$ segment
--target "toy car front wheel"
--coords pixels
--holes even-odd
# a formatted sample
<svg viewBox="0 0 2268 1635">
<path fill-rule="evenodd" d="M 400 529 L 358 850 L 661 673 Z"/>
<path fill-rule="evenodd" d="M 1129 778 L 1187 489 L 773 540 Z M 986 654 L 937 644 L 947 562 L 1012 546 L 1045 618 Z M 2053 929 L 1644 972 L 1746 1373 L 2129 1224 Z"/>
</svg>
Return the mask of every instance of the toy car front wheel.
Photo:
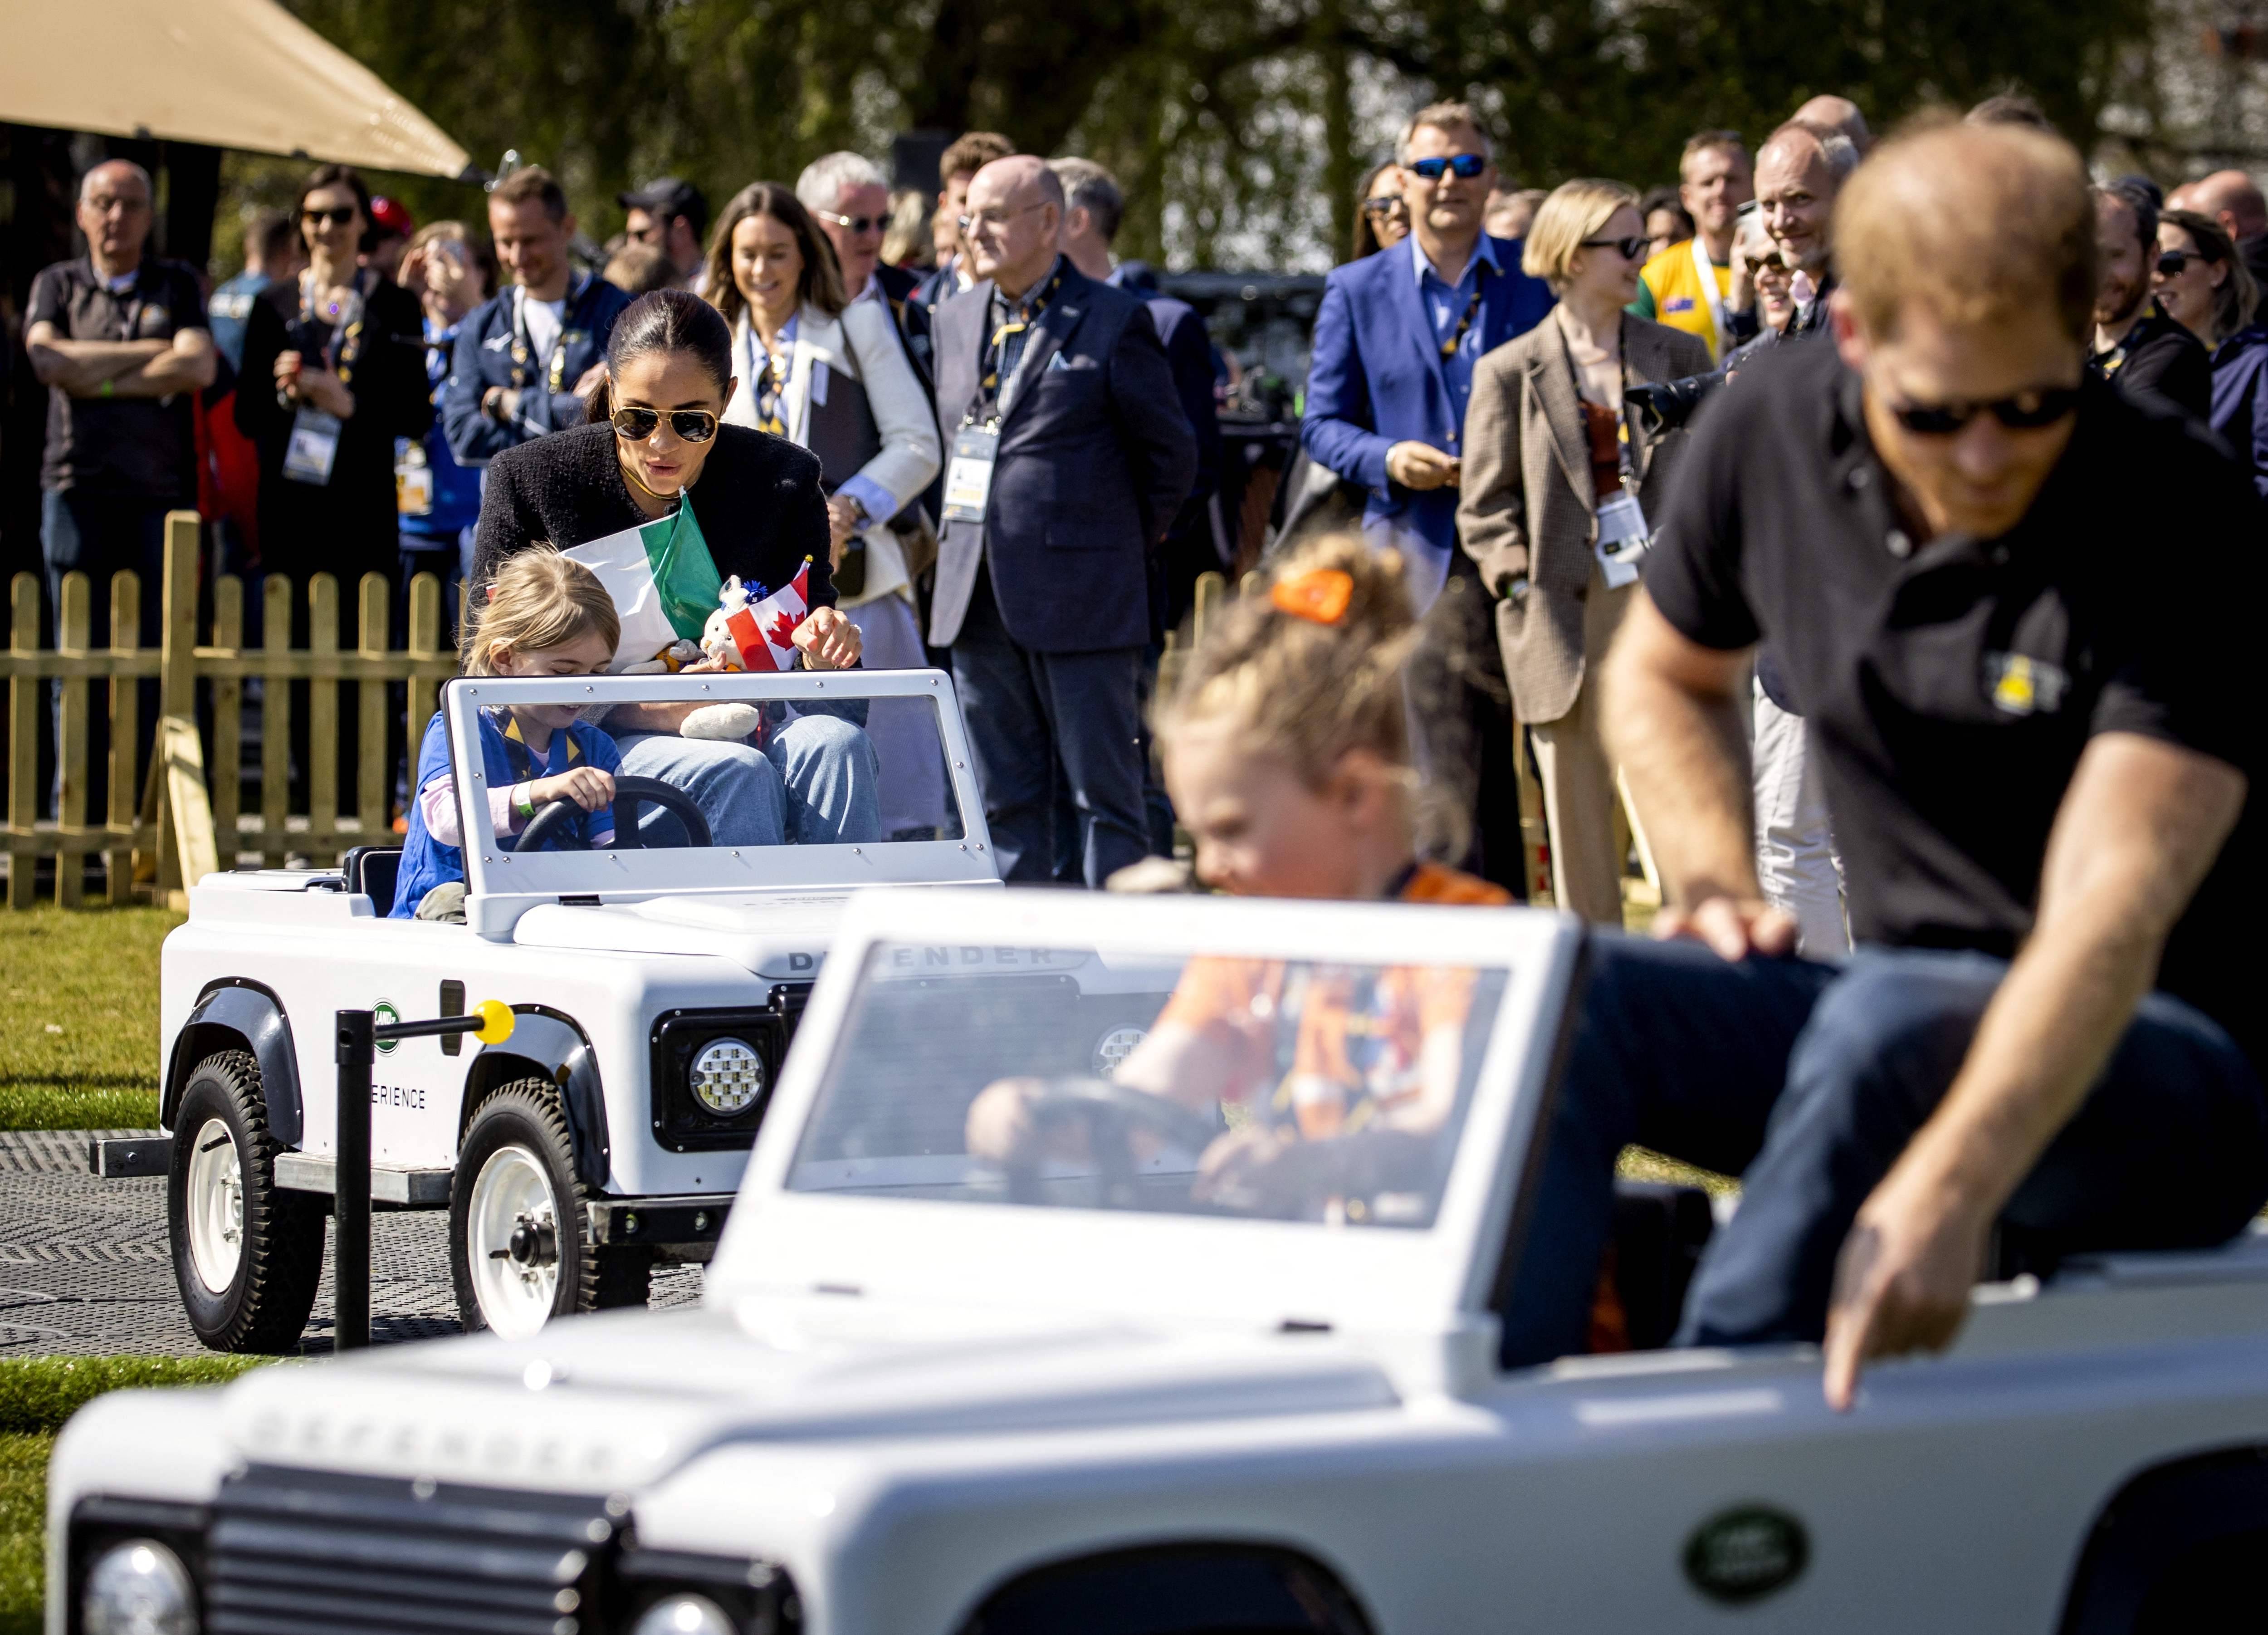
<svg viewBox="0 0 2268 1635">
<path fill-rule="evenodd" d="M 461 1323 L 468 1331 L 490 1329 L 508 1338 L 532 1336 L 553 1317 L 608 1307 L 644 1304 L 649 1293 L 652 1253 L 593 1242 L 585 1204 L 592 1194 L 576 1174 L 571 1138 L 554 1086 L 532 1078 L 504 1086 L 488 1097 L 475 1111 L 462 1144 L 451 1201 L 451 1257 Z"/>
<path fill-rule="evenodd" d="M 277 1145 L 269 1132 L 258 1065 L 248 1052 L 227 1051 L 206 1057 L 190 1073 L 177 1111 L 168 1187 L 169 1234 L 176 1278 L 190 1323 L 204 1345 L 225 1352 L 279 1352 L 296 1346 L 314 1302 L 321 1271 L 325 1223 L 319 1199 L 275 1187 L 272 1168 Z"/>
</svg>

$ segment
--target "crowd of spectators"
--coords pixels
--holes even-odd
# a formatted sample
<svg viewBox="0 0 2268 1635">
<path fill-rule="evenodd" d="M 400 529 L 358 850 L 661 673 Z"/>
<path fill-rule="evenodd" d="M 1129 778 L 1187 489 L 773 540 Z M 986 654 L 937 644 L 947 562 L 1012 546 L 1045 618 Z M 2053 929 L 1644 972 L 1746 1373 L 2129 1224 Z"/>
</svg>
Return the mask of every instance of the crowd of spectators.
<svg viewBox="0 0 2268 1635">
<path fill-rule="evenodd" d="M 617 196 L 622 232 L 594 247 L 556 178 L 527 166 L 491 186 L 482 220 L 417 223 L 342 166 L 314 169 L 292 209 L 246 222 L 242 270 L 203 295 L 194 270 L 149 254 L 150 179 L 124 160 L 87 173 L 77 211 L 88 253 L 40 275 L 27 314 L 26 349 L 51 394 L 41 527 L 50 598 L 74 567 L 90 573 L 101 631 L 112 570 L 157 573 L 164 512 L 197 504 L 213 521 L 211 567 L 250 580 L 247 639 L 260 640 L 261 575 L 387 576 L 400 642 L 416 574 L 439 578 L 453 632 L 490 459 L 587 418 L 615 320 L 637 296 L 674 287 L 705 296 L 733 324 L 738 385 L 725 417 L 804 444 L 826 465 L 834 582 L 874 665 L 949 664 L 960 677 L 988 806 L 1012 876 L 1089 882 L 1172 843 L 1172 815 L 1141 746 L 1161 635 L 1186 620 L 1197 577 L 1231 560 L 1218 504 L 1217 360 L 1202 320 L 1112 249 L 1128 202 L 1113 175 L 1090 160 L 1030 158 L 1001 134 L 972 131 L 945 148 L 934 191 L 899 187 L 861 154 L 824 154 L 786 183 L 751 183 L 714 219 L 699 188 L 666 175 Z M 1539 775 L 1556 896 L 1595 920 L 1618 919 L 1623 872 L 1643 847 L 1598 733 L 1587 677 L 1614 636 L 1633 571 L 1613 560 L 1627 505 L 1640 532 L 1675 466 L 1687 408 L 1770 349 L 1826 333 L 1835 290 L 1834 202 L 1874 143 L 1859 108 L 1815 97 L 1756 147 L 1726 129 L 1695 133 L 1672 183 L 1521 188 L 1498 170 L 1482 116 L 1454 102 L 1420 110 L 1356 193 L 1349 261 L 1330 276 L 1316 325 L 1301 442 L 1371 536 L 1401 549 L 1427 633 L 1410 679 L 1435 848 L 1517 892 L 1528 886 L 1513 767 L 1523 740 Z M 2096 188 L 2098 286 L 2088 369 L 2127 396 L 2206 424 L 2268 497 L 2268 321 L 2255 321 L 2268 254 L 2268 203 L 2242 173 L 2219 172 L 2164 195 L 2138 176 Z M 1795 917 L 1808 953 L 1847 947 L 1840 864 L 1799 705 L 1768 643 L 1749 683 L 1755 841 L 1763 889 Z M 1973 109 L 1971 122 L 2047 128 L 2036 106 L 2006 96 Z M 991 492 L 955 502 L 947 468 L 982 453 Z M 342 712 L 342 784 L 352 768 L 352 711 Z M 357 641 L 352 595 L 340 597 L 340 641 Z M 142 639 L 156 640 L 157 599 L 144 597 Z M 293 641 L 305 642 L 308 608 L 295 594 Z"/>
</svg>

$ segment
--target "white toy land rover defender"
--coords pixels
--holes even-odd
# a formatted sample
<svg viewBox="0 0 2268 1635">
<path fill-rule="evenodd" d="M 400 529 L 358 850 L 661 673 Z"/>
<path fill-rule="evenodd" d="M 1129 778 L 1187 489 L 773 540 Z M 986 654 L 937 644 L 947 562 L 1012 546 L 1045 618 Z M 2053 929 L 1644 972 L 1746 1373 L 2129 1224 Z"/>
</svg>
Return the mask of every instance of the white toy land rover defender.
<svg viewBox="0 0 2268 1635">
<path fill-rule="evenodd" d="M 601 1314 L 516 1340 L 472 1336 L 256 1372 L 222 1390 L 107 1396 L 63 1432 L 49 1471 L 48 1635 L 133 1628 L 183 1635 L 480 1630 L 493 1635 L 1454 1635 L 1492 1631 L 2101 1632 L 2220 1628 L 2253 1601 L 2268 1506 L 2268 1244 L 2255 1233 L 2210 1253 L 2088 1256 L 2047 1280 L 1983 1285 L 1949 1354 L 1872 1367 L 1853 1412 L 1826 1408 L 1814 1347 L 1660 1350 L 1712 1216 L 1703 1199 L 1632 1190 L 1617 1213 L 1615 1272 L 1637 1350 L 1508 1371 L 1498 1360 L 1498 1291 L 1530 1243 L 1520 1204 L 1587 933 L 1572 921 L 1526 910 L 934 892 L 867 894 L 846 910 L 696 1309 Z M 1102 991 L 1122 1026 L 1148 1031 L 1115 1062 L 1093 1059 Z"/>
<path fill-rule="evenodd" d="M 358 848 L 336 872 L 256 871 L 210 875 L 190 891 L 189 919 L 166 939 L 162 959 L 162 1142 L 98 1144 L 92 1161 L 102 1174 L 169 1173 L 172 1253 L 188 1316 L 205 1344 L 227 1351 L 294 1347 L 317 1291 L 335 1153 L 335 1011 L 372 1007 L 381 1022 L 459 1013 L 485 999 L 509 1003 L 516 1025 L 501 1045 L 423 1038 L 381 1047 L 372 1078 L 373 1207 L 448 1210 L 454 1287 L 465 1326 L 526 1336 L 558 1314 L 644 1302 L 656 1256 L 707 1258 L 843 901 L 857 887 L 998 883 L 950 680 L 934 671 L 453 681 L 441 696 L 466 835 L 463 923 L 402 917 L 394 901 L 399 848 Z M 483 710 L 567 702 L 594 720 L 620 703 L 740 704 L 743 721 L 796 706 L 857 715 L 880 761 L 880 833 L 857 843 L 712 845 L 698 803 L 669 786 L 625 783 L 611 850 L 555 848 L 546 831 L 576 840 L 572 802 L 537 814 L 518 839 L 490 839 L 479 721 Z M 760 757 L 762 720 L 738 755 Z"/>
</svg>

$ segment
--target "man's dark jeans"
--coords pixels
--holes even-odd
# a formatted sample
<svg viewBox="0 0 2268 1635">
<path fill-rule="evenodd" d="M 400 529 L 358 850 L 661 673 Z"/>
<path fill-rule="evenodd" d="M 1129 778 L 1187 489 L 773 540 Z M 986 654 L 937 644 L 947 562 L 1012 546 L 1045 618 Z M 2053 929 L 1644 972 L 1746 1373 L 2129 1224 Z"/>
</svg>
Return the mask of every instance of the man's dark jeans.
<svg viewBox="0 0 2268 1635">
<path fill-rule="evenodd" d="M 1979 954 L 1864 948 L 1842 966 L 1783 958 L 1725 962 L 1700 946 L 1603 935 L 1594 941 L 1591 973 L 1539 1171 L 1527 1245 L 1507 1304 L 1502 1354 L 1510 1367 L 1583 1351 L 1591 1299 L 1611 1217 L 1613 1166 L 1630 1142 L 1744 1180 L 1740 1209 L 1709 1245 L 1687 1299 L 1680 1344 L 1721 1344 L 1821 1339 L 1839 1248 L 1859 1208 L 1948 1091 L 2007 963 Z M 2002 1223 L 2039 1254 L 2210 1246 L 2235 1235 L 2268 1197 L 2268 1094 L 2244 1054 L 2220 1026 L 2184 1002 L 2157 993 L 2146 998 L 2096 1086 L 2003 1210 Z"/>
<path fill-rule="evenodd" d="M 980 574 L 960 633 L 951 649 L 953 671 L 998 867 L 1009 883 L 1044 884 L 1060 876 L 1099 888 L 1112 873 L 1145 856 L 1145 822 L 1138 698 L 1141 652 L 1137 648 L 1064 653 L 1034 652 L 1013 642 L 1000 618 L 987 574 Z M 1076 851 L 1057 867 L 1057 776 L 1074 821 Z"/>
<path fill-rule="evenodd" d="M 90 581 L 90 646 L 107 649 L 111 641 L 111 579 L 116 571 L 130 571 L 140 576 L 139 643 L 147 648 L 158 645 L 162 630 L 165 519 L 173 504 L 134 497 L 107 496 L 75 488 L 42 492 L 41 540 L 50 611 L 61 643 L 62 579 L 72 571 L 85 572 Z M 98 683 L 89 685 L 89 760 L 87 821 L 97 825 L 106 821 L 107 795 L 108 691 Z M 157 682 L 149 680 L 137 685 L 137 769 L 145 765 L 154 736 L 158 700 Z M 61 698 L 59 687 L 55 697 L 59 734 Z"/>
</svg>

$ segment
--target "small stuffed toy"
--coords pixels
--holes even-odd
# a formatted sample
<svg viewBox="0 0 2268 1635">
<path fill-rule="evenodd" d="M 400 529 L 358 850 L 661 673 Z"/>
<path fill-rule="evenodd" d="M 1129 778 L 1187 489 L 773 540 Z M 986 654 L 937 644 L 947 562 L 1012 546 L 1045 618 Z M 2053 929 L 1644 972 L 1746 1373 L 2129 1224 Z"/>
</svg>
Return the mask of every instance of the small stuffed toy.
<svg viewBox="0 0 2268 1635">
<path fill-rule="evenodd" d="M 719 608 L 706 619 L 700 646 L 703 655 L 731 671 L 745 671 L 747 667 L 740 646 L 728 625 L 732 616 L 744 608 L 755 607 L 771 593 L 762 583 L 744 584 L 736 575 L 726 579 L 719 593 Z"/>
<path fill-rule="evenodd" d="M 702 646 L 689 640 L 680 639 L 651 659 L 624 667 L 619 673 L 624 674 L 676 674 L 689 666 L 700 662 L 703 655 Z"/>
<path fill-rule="evenodd" d="M 718 741 L 745 740 L 757 731 L 762 718 L 757 707 L 747 703 L 718 703 L 692 711 L 681 722 L 679 731 L 682 738 Z"/>
</svg>

